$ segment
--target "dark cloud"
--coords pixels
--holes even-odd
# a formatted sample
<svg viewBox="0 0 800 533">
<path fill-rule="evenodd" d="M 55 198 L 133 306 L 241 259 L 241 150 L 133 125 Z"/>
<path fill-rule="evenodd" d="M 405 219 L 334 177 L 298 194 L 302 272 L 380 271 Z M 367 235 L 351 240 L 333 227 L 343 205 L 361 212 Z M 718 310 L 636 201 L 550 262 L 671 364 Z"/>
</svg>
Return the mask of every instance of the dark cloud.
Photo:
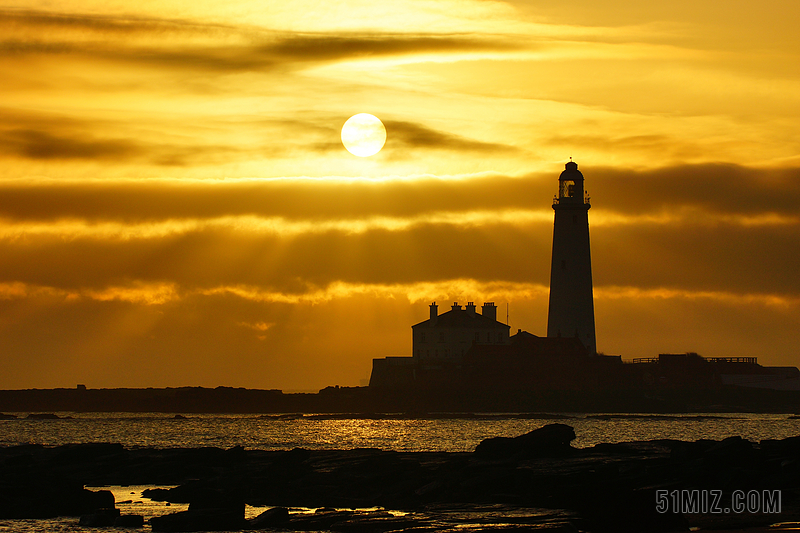
<svg viewBox="0 0 800 533">
<path fill-rule="evenodd" d="M 59 159 L 126 160 L 141 157 L 144 151 L 141 145 L 130 141 L 117 139 L 82 139 L 56 135 L 50 132 L 24 129 L 0 131 L 0 153 L 34 159 L 44 160 Z"/>
<path fill-rule="evenodd" d="M 693 226 L 689 231 L 685 226 L 655 225 L 639 226 L 635 225 L 594 227 L 591 232 L 594 281 L 598 285 L 631 286 L 643 288 L 669 288 L 693 291 L 727 291 L 739 294 L 756 293 L 800 295 L 800 281 L 794 273 L 800 266 L 796 251 L 800 248 L 800 233 L 797 226 L 757 227 L 715 226 Z"/>
<path fill-rule="evenodd" d="M 200 24 L 184 20 L 172 19 L 165 19 L 131 16 L 115 16 L 88 14 L 64 13 L 29 10 L 0 9 L 0 26 L 8 31 L 17 31 L 29 28 L 36 31 L 74 31 L 82 33 L 108 33 L 115 34 L 154 33 L 161 34 L 175 32 L 201 33 L 205 34 L 211 31 L 235 31 L 232 27 L 219 24 Z"/>
<path fill-rule="evenodd" d="M 686 165 L 639 171 L 629 169 L 591 168 L 585 169 L 587 188 L 598 201 L 602 207 L 626 214 L 637 214 L 667 210 L 674 210 L 682 206 L 697 207 L 712 213 L 750 214 L 761 213 L 779 213 L 797 216 L 800 199 L 800 168 L 768 169 L 749 168 L 730 164 L 704 164 L 700 165 Z"/>
<path fill-rule="evenodd" d="M 519 151 L 514 147 L 508 145 L 482 142 L 445 132 L 435 130 L 415 123 L 400 121 L 386 120 L 385 124 L 389 140 L 386 148 L 391 150 L 396 143 L 401 148 L 416 148 L 450 150 L 454 151 L 491 154 L 492 153 L 501 154 Z"/>
<path fill-rule="evenodd" d="M 428 223 L 397 231 L 374 229 L 357 233 L 337 231 L 292 234 L 249 232 L 244 228 L 209 227 L 158 237 L 125 239 L 63 235 L 25 237 L 0 241 L 0 282 L 17 282 L 75 290 L 86 287 L 99 288 L 139 280 L 149 283 L 174 283 L 181 287 L 254 286 L 265 290 L 300 294 L 339 281 L 355 284 L 403 284 L 465 278 L 487 282 L 506 281 L 547 285 L 549 280 L 552 221 L 521 224 L 494 223 L 475 227 Z M 800 234 L 795 227 L 700 226 L 687 231 L 685 227 L 670 225 L 593 227 L 592 242 L 594 278 L 597 286 L 629 286 L 647 289 L 664 287 L 692 291 L 800 295 L 796 250 L 800 248 Z"/>
<path fill-rule="evenodd" d="M 251 215 L 306 220 L 357 219 L 375 216 L 405 217 L 437 212 L 524 210 L 549 210 L 561 168 L 553 172 L 533 174 L 519 178 L 497 175 L 448 180 L 433 178 L 385 182 L 314 180 L 182 181 L 178 180 L 65 182 L 0 182 L 0 216 L 16 220 L 50 220 L 69 218 L 129 221 Z M 589 217 L 612 213 L 620 215 L 667 214 L 681 215 L 688 208 L 713 215 L 739 216 L 777 213 L 796 217 L 800 198 L 800 169 L 769 170 L 723 165 L 681 166 L 649 171 L 582 167 L 594 206 Z M 124 150 L 111 142 L 107 151 Z M 75 144 L 88 150 L 87 140 Z M 189 154 L 177 151 L 178 156 L 189 158 Z M 187 153 L 200 147 L 184 147 Z M 693 224 L 689 218 L 682 224 Z"/>
<path fill-rule="evenodd" d="M 470 50 L 509 50 L 518 49 L 519 45 L 498 39 L 489 39 L 468 34 L 435 35 L 417 34 L 357 33 L 328 35 L 320 34 L 299 33 L 281 38 L 265 47 L 266 51 L 284 58 L 303 59 L 314 61 L 335 60 L 343 58 L 351 58 L 431 52 L 458 52 Z"/>
<path fill-rule="evenodd" d="M 127 138 L 105 138 L 96 136 L 77 129 L 67 129 L 63 132 L 55 133 L 58 128 L 40 129 L 18 129 L 0 130 L 0 154 L 35 160 L 75 160 L 127 162 L 136 161 L 163 166 L 183 166 L 192 163 L 212 162 L 221 156 L 239 152 L 239 148 L 219 145 L 205 145 L 187 146 L 145 143 Z"/>
<path fill-rule="evenodd" d="M 48 183 L 44 184 L 13 182 L 0 183 L 0 216 L 16 219 L 43 219 L 76 218 L 132 221 L 177 218 L 201 218 L 248 214 L 271 217 L 318 220 L 383 216 L 414 216 L 432 212 L 514 208 L 548 208 L 556 182 L 552 177 L 546 182 L 535 178 L 521 179 L 499 176 L 488 176 L 480 178 L 463 180 L 426 179 L 380 183 L 358 181 L 346 182 L 324 180 L 204 181 L 127 181 Z"/>
<path fill-rule="evenodd" d="M 520 46 L 516 43 L 498 38 L 488 38 L 467 34 L 423 34 L 360 32 L 332 33 L 288 33 L 247 26 L 236 27 L 213 24 L 205 25 L 179 20 L 137 18 L 6 10 L 0 12 L 0 26 L 15 30 L 26 29 L 37 37 L 8 35 L 0 41 L 0 54 L 43 54 L 68 53 L 120 62 L 133 62 L 162 67 L 207 71 L 232 72 L 289 68 L 294 63 L 326 62 L 377 56 L 385 56 L 432 52 L 441 53 L 486 50 L 513 50 Z M 182 33 L 207 35 L 211 39 L 201 44 L 190 40 L 182 42 L 174 38 Z M 147 42 L 143 40 L 121 41 L 115 34 L 139 34 L 157 42 Z M 41 35 L 48 30 L 59 30 L 50 39 Z M 77 30 L 81 38 L 70 38 Z M 232 38 L 237 44 L 230 44 Z"/>
<path fill-rule="evenodd" d="M 464 277 L 485 280 L 506 279 L 543 282 L 548 276 L 549 232 L 496 224 L 474 231 L 459 227 L 426 224 L 404 231 L 373 230 L 357 234 L 335 231 L 288 236 L 254 233 L 229 228 L 205 229 L 151 239 L 109 240 L 62 235 L 0 241 L 0 253 L 5 258 L 0 266 L 0 282 L 18 282 L 73 290 L 123 284 L 131 279 L 149 283 L 167 282 L 190 288 L 243 285 L 256 286 L 268 290 L 302 294 L 314 287 L 324 287 L 335 281 L 354 283 L 411 283 Z M 483 250 L 476 258 L 468 255 L 469 249 Z M 498 262 L 505 265 L 501 271 L 497 266 Z"/>
</svg>

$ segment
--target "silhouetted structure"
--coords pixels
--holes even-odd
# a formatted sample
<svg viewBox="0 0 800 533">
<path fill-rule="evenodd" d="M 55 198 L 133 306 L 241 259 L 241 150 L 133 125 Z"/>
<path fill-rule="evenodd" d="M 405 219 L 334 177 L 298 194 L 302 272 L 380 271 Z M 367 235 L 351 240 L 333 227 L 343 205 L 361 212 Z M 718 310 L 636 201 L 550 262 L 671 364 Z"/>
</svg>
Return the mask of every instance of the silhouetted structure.
<svg viewBox="0 0 800 533">
<path fill-rule="evenodd" d="M 509 326 L 497 321 L 495 303 L 485 302 L 479 314 L 473 302 L 469 302 L 465 309 L 456 302 L 448 312 L 439 315 L 436 302 L 430 303 L 430 318 L 413 326 L 412 357 L 390 357 L 374 359 L 370 386 L 395 388 L 420 387 L 498 385 L 501 381 L 511 386 L 564 385 L 587 384 L 579 374 L 597 364 L 620 363 L 619 357 L 608 358 L 599 356 L 590 363 L 589 358 L 596 350 L 588 218 L 589 201 L 584 191 L 584 179 L 575 162 L 569 162 L 559 178 L 559 192 L 552 205 L 555 212 L 548 325 L 546 339 L 520 330 L 513 337 L 509 335 Z"/>
<path fill-rule="evenodd" d="M 521 330 L 509 336 L 509 326 L 497 321 L 495 303 L 485 302 L 479 314 L 472 301 L 464 308 L 455 302 L 450 311 L 439 315 L 437 303 L 430 304 L 430 318 L 413 326 L 412 357 L 388 357 L 373 360 L 370 388 L 403 391 L 458 391 L 463 405 L 476 397 L 495 398 L 503 394 L 522 395 L 544 391 L 596 392 L 600 395 L 616 394 L 620 391 L 715 390 L 731 385 L 778 390 L 800 390 L 800 371 L 793 367 L 761 367 L 754 358 L 703 358 L 696 354 L 662 354 L 657 358 L 640 358 L 624 365 L 621 357 L 597 354 L 596 345 L 588 218 L 589 198 L 584 188 L 584 178 L 576 163 L 570 161 L 559 177 L 559 189 L 553 203 L 554 221 L 547 337 L 540 337 Z"/>
<path fill-rule="evenodd" d="M 473 344 L 509 344 L 509 326 L 496 320 L 496 305 L 492 302 L 488 302 L 483 305 L 479 314 L 473 302 L 468 302 L 465 309 L 456 302 L 452 305 L 451 310 L 439 315 L 436 302 L 430 304 L 430 318 L 412 326 L 413 346 L 413 357 L 421 365 L 433 365 L 445 362 L 460 362 Z"/>
<path fill-rule="evenodd" d="M 473 302 L 468 302 L 465 309 L 455 301 L 449 311 L 438 315 L 438 306 L 434 301 L 430 306 L 430 318 L 412 326 L 412 357 L 389 357 L 373 360 L 373 369 L 369 386 L 406 387 L 420 381 L 431 382 L 431 380 L 452 379 L 462 368 L 465 355 L 474 345 L 510 345 L 509 326 L 496 320 L 496 305 L 492 302 L 484 303 L 479 314 Z"/>
<path fill-rule="evenodd" d="M 559 177 L 559 192 L 553 203 L 555 213 L 553 237 L 547 337 L 578 337 L 591 353 L 596 351 L 596 346 L 588 215 L 590 207 L 589 198 L 584 189 L 584 179 L 575 162 L 570 161 Z"/>
</svg>

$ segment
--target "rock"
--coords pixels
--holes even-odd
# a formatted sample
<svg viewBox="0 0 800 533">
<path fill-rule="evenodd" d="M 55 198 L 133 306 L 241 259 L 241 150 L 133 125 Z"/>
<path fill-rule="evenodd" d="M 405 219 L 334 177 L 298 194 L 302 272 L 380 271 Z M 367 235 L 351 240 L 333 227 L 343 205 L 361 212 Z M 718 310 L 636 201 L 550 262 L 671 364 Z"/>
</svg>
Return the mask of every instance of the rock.
<svg viewBox="0 0 800 533">
<path fill-rule="evenodd" d="M 115 522 L 120 515 L 120 511 L 115 508 L 105 508 L 96 510 L 94 513 L 81 515 L 79 522 L 79 526 L 94 527 L 110 527 L 115 525 Z"/>
<path fill-rule="evenodd" d="M 739 436 L 726 438 L 706 450 L 703 455 L 705 461 L 711 464 L 729 469 L 733 466 L 749 466 L 755 458 L 755 451 L 751 443 L 747 440 Z"/>
<path fill-rule="evenodd" d="M 122 515 L 116 518 L 113 524 L 113 527 L 120 528 L 139 528 L 144 526 L 144 519 L 142 515 L 133 514 L 129 515 Z"/>
<path fill-rule="evenodd" d="M 13 420 L 17 419 L 17 416 L 12 414 L 0 413 L 0 420 Z"/>
<path fill-rule="evenodd" d="M 0 479 L 0 518 L 22 519 L 33 518 L 49 518 L 59 516 L 78 516 L 94 513 L 97 509 L 114 508 L 115 502 L 113 494 L 109 491 L 91 491 L 83 488 L 81 483 L 70 480 L 51 477 L 37 479 L 19 480 L 15 483 L 9 483 L 5 480 Z"/>
<path fill-rule="evenodd" d="M 276 527 L 289 521 L 289 512 L 287 508 L 283 507 L 274 507 L 263 512 L 256 517 L 248 521 L 248 528 L 253 529 L 263 529 Z"/>
<path fill-rule="evenodd" d="M 388 531 L 394 531 L 403 530 L 408 528 L 428 525 L 426 522 L 404 517 L 397 517 L 385 512 L 370 512 L 366 513 L 357 513 L 351 518 L 336 522 L 330 525 L 330 530 L 333 531 L 347 533 L 378 533 Z"/>
<path fill-rule="evenodd" d="M 505 459 L 517 456 L 528 457 L 541 457 L 565 455 L 575 450 L 569 444 L 576 436 L 572 426 L 556 423 L 546 425 L 540 428 L 514 438 L 502 437 L 497 437 L 486 439 L 480 442 L 474 451 L 477 456 L 487 459 Z"/>
<path fill-rule="evenodd" d="M 760 441 L 760 448 L 771 455 L 791 456 L 800 458 L 800 436 L 795 436 L 778 440 L 772 439 L 768 439 Z"/>
<path fill-rule="evenodd" d="M 51 413 L 31 413 L 27 415 L 26 419 L 37 420 L 45 420 L 62 419 L 58 415 Z"/>
<path fill-rule="evenodd" d="M 72 463 L 80 461 L 95 461 L 102 457 L 125 454 L 125 448 L 119 443 L 99 443 L 86 443 L 62 445 L 55 450 L 52 458 L 52 462 L 61 464 Z"/>
<path fill-rule="evenodd" d="M 618 490 L 611 491 L 587 491 L 575 497 L 572 503 L 580 512 L 582 525 L 581 530 L 587 530 L 599 533 L 619 533 L 666 532 L 689 531 L 688 522 L 681 513 L 673 512 L 659 513 L 656 508 L 655 490 Z"/>
<path fill-rule="evenodd" d="M 238 531 L 248 526 L 244 516 L 244 507 L 242 506 L 241 511 L 228 509 L 197 509 L 184 511 L 151 518 L 149 522 L 154 532 L 162 531 L 167 532 L 221 531 Z"/>
</svg>

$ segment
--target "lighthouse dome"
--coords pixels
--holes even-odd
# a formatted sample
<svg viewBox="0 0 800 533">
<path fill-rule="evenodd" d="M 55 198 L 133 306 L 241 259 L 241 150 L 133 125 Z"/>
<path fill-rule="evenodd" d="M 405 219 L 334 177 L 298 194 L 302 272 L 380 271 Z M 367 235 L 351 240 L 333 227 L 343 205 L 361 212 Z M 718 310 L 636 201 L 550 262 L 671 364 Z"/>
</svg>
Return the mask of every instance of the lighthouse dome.
<svg viewBox="0 0 800 533">
<path fill-rule="evenodd" d="M 582 173 L 578 169 L 577 163 L 571 161 L 565 164 L 565 171 L 562 172 L 559 178 L 561 180 L 567 180 L 576 181 L 584 179 Z"/>
</svg>

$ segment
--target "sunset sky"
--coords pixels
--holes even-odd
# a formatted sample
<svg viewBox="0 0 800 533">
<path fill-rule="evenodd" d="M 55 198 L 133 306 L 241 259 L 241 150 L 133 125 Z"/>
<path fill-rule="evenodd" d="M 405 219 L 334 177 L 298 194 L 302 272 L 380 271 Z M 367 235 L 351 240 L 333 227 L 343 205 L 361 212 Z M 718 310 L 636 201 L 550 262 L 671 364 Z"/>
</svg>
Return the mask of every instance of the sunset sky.
<svg viewBox="0 0 800 533">
<path fill-rule="evenodd" d="M 572 156 L 583 173 L 591 200 L 590 222 L 598 350 L 626 359 L 693 350 L 705 356 L 757 356 L 761 364 L 797 366 L 800 360 L 800 7 L 796 0 L 528 0 L 259 1 L 157 0 L 8 0 L 0 8 L 0 388 L 226 386 L 313 391 L 328 385 L 359 385 L 368 379 L 373 357 L 411 354 L 411 325 L 428 318 L 428 305 L 494 301 L 512 328 L 545 335 L 553 214 L 558 175 Z M 386 124 L 387 142 L 379 154 L 361 159 L 344 150 L 339 134 L 345 120 L 358 113 L 372 113 Z"/>
</svg>

